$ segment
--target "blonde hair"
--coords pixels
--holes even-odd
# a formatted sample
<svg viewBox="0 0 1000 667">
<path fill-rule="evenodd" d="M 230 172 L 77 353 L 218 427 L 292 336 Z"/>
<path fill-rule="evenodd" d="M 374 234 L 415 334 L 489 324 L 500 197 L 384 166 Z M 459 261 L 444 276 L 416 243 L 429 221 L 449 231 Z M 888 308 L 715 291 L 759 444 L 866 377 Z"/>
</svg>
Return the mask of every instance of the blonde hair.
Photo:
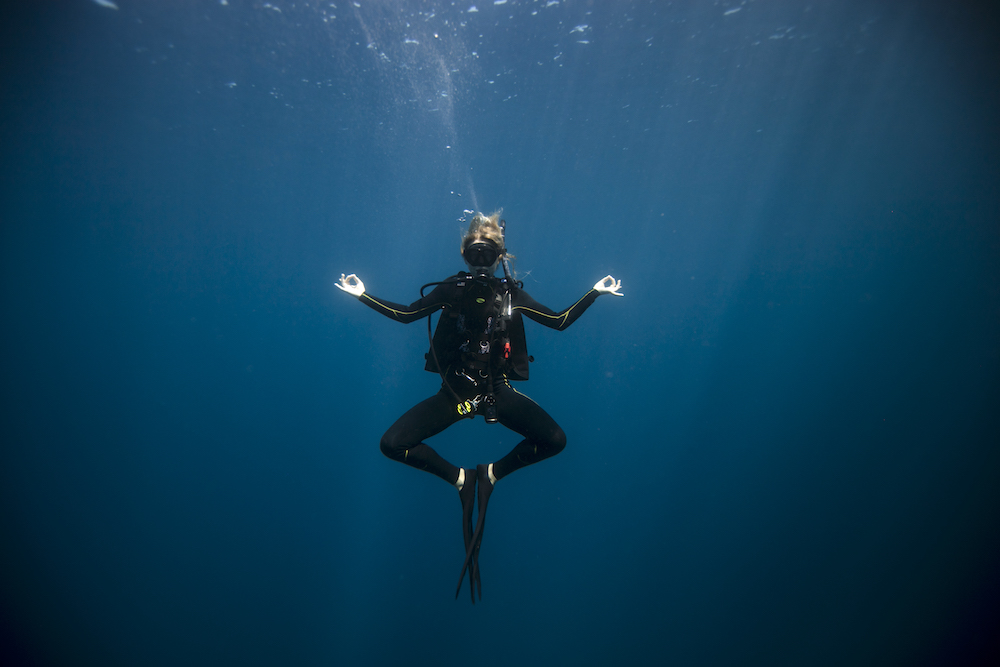
<svg viewBox="0 0 1000 667">
<path fill-rule="evenodd" d="M 498 210 L 487 216 L 478 212 L 474 215 L 467 231 L 463 236 L 460 249 L 464 255 L 464 251 L 471 243 L 487 240 L 495 244 L 502 253 L 505 249 L 503 233 L 499 223 L 502 210 Z"/>
</svg>

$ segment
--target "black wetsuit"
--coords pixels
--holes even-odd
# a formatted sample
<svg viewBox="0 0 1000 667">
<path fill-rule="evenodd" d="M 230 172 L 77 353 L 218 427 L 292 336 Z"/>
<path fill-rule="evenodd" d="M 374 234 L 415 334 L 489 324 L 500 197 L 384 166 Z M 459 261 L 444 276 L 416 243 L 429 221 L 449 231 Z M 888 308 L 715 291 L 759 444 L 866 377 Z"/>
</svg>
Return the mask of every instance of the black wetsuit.
<svg viewBox="0 0 1000 667">
<path fill-rule="evenodd" d="M 506 292 L 506 283 L 496 278 L 475 278 L 465 273 L 437 285 L 430 294 L 407 306 L 393 303 L 364 293 L 359 299 L 378 312 L 404 323 L 414 322 L 443 309 L 432 351 L 428 353 L 427 369 L 437 372 L 439 361 L 446 381 L 435 395 L 417 404 L 396 421 L 382 437 L 381 450 L 388 457 L 434 474 L 454 485 L 460 469 L 445 460 L 423 441 L 463 418 L 474 416 L 475 412 L 463 414 L 458 405 L 467 400 L 482 399 L 492 384 L 498 421 L 525 438 L 509 454 L 494 463 L 493 473 L 499 479 L 518 469 L 557 454 L 566 446 L 565 434 L 556 422 L 535 402 L 511 387 L 510 379 L 527 380 L 527 357 L 521 315 L 555 330 L 567 329 L 601 294 L 593 288 L 565 311 L 556 312 L 539 303 L 516 285 L 510 287 L 512 314 L 505 338 L 499 339 L 492 332 L 496 326 L 497 309 L 491 306 L 491 299 Z"/>
</svg>

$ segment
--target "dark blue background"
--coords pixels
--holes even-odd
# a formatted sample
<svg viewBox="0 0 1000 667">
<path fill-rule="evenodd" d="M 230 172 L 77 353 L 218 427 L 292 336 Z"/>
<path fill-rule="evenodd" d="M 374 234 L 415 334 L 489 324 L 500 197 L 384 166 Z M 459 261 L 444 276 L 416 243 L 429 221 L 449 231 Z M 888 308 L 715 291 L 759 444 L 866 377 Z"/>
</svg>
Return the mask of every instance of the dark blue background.
<svg viewBox="0 0 1000 667">
<path fill-rule="evenodd" d="M 387 2 L 120 1 L 118 12 L 81 0 L 7 6 L 0 18 L 2 283 L 0 591 L 4 647 L 15 663 L 40 665 L 512 664 L 970 665 L 997 650 L 1000 312 L 996 14 L 970 3 L 818 2 Z M 378 438 L 403 411 L 438 388 L 435 376 L 422 372 L 425 328 L 392 324 L 333 288 L 340 272 L 356 272 L 373 294 L 408 303 L 422 284 L 457 271 L 461 211 L 503 206 L 518 272 L 538 300 L 563 309 L 608 272 L 623 280 L 625 299 L 602 298 L 565 334 L 527 325 L 534 377 L 523 388 L 564 426 L 570 442 L 564 454 L 498 484 L 482 554 L 484 602 L 450 597 L 463 557 L 454 489 L 380 456 Z M 431 440 L 454 463 L 467 466 L 500 458 L 519 438 L 476 419 Z"/>
</svg>

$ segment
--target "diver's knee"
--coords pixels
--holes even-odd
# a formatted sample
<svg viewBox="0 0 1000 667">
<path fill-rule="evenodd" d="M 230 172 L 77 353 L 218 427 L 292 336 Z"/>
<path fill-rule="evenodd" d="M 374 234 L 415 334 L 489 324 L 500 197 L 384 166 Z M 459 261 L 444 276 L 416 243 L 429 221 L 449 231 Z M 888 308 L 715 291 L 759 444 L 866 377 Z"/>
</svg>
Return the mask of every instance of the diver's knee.
<svg viewBox="0 0 1000 667">
<path fill-rule="evenodd" d="M 550 449 L 553 455 L 560 453 L 566 448 L 566 437 L 565 433 L 562 429 L 557 427 L 550 439 Z"/>
<path fill-rule="evenodd" d="M 405 453 L 406 448 L 398 443 L 398 439 L 394 437 L 390 432 L 386 432 L 382 437 L 380 441 L 380 451 L 387 457 L 394 460 L 401 460 Z"/>
</svg>

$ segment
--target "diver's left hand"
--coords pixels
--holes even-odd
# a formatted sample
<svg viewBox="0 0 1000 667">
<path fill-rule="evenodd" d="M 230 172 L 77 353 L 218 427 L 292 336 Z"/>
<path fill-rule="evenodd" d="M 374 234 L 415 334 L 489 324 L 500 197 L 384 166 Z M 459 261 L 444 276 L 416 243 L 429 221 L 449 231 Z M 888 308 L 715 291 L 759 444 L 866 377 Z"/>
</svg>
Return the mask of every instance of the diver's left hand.
<svg viewBox="0 0 1000 667">
<path fill-rule="evenodd" d="M 610 274 L 596 283 L 593 289 L 601 293 L 605 293 L 617 296 L 625 296 L 619 291 L 621 288 L 621 280 L 616 281 Z"/>
</svg>

